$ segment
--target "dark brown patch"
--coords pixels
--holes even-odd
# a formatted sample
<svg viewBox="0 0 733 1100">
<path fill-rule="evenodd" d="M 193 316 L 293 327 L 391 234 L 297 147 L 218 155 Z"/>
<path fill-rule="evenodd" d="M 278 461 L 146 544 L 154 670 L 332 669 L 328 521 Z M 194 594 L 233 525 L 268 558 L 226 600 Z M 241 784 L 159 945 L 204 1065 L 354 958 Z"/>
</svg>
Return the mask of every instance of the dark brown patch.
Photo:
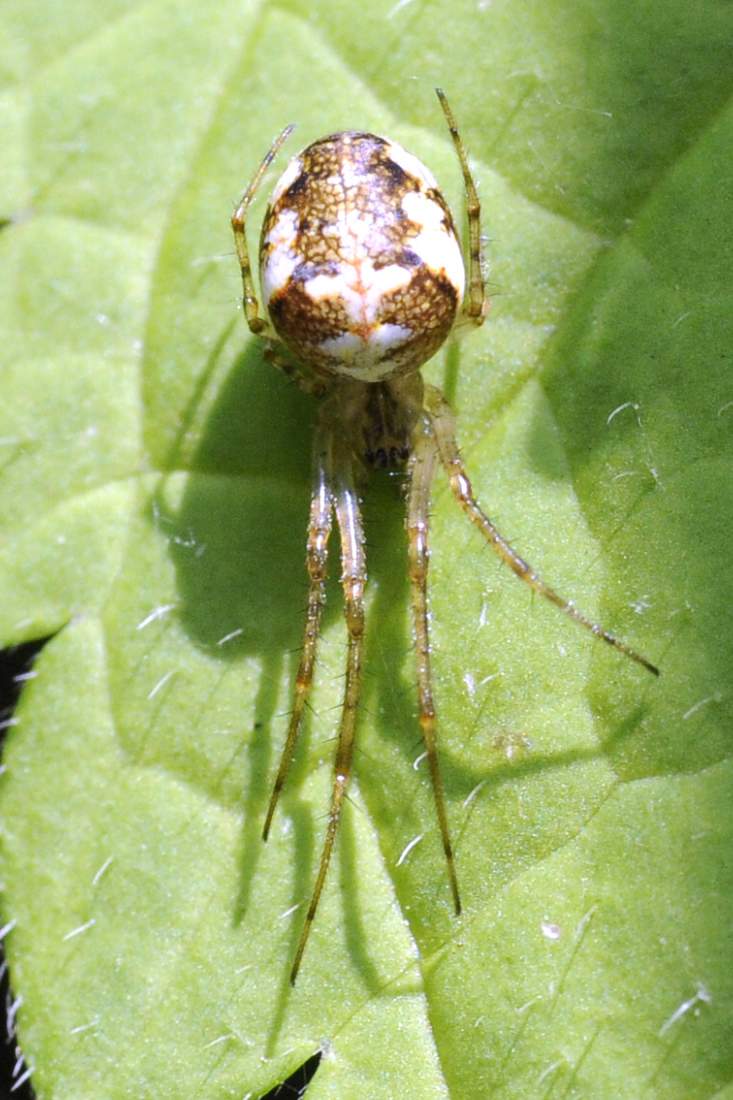
<svg viewBox="0 0 733 1100">
<path fill-rule="evenodd" d="M 331 360 L 323 355 L 317 346 L 325 340 L 334 338 L 349 330 L 348 318 L 340 299 L 328 298 L 315 302 L 307 294 L 301 284 L 291 279 L 285 288 L 270 299 L 269 311 L 273 324 L 286 346 L 302 361 L 310 365 L 321 365 L 321 360 L 325 358 L 326 367 Z"/>
<path fill-rule="evenodd" d="M 413 369 L 425 362 L 438 350 L 447 337 L 453 325 L 458 307 L 458 293 L 447 277 L 433 272 L 424 265 L 413 269 L 412 277 L 408 285 L 385 297 L 378 318 L 381 323 L 395 324 L 410 330 L 414 335 L 397 349 L 388 350 L 382 358 L 383 363 L 394 359 L 396 367 L 403 371 Z"/>
<path fill-rule="evenodd" d="M 400 252 L 396 262 L 402 266 L 407 267 L 418 267 L 422 265 L 423 261 L 419 255 L 409 248 L 405 248 Z"/>
<path fill-rule="evenodd" d="M 408 182 L 411 178 L 395 161 L 388 157 L 384 157 L 380 159 L 380 167 L 387 183 L 394 190 L 404 190 L 408 189 Z"/>
<path fill-rule="evenodd" d="M 290 202 L 305 191 L 308 184 L 309 176 L 309 172 L 303 171 L 284 192 L 284 196 Z"/>
<path fill-rule="evenodd" d="M 332 276 L 338 274 L 339 268 L 337 263 L 333 261 L 329 261 L 316 263 L 304 261 L 297 266 L 290 277 L 292 282 L 303 284 L 320 275 Z"/>
</svg>

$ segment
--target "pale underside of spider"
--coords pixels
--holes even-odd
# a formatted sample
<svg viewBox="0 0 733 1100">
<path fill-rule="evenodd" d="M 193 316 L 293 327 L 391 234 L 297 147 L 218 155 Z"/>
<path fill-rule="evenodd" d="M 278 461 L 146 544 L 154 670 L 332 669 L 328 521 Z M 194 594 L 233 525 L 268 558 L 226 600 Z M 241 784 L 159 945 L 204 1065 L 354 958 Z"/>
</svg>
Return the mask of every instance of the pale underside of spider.
<svg viewBox="0 0 733 1100">
<path fill-rule="evenodd" d="M 291 160 L 272 193 L 262 228 L 259 261 L 265 318 L 258 305 L 246 236 L 246 214 L 264 174 L 292 129 L 288 126 L 272 144 L 233 214 L 232 225 L 242 274 L 244 311 L 251 332 L 266 339 L 266 357 L 320 402 L 313 452 L 313 473 L 306 560 L 309 583 L 304 637 L 289 726 L 263 829 L 265 840 L 290 766 L 313 678 L 325 592 L 328 544 L 334 514 L 340 534 L 345 618 L 348 637 L 345 681 L 328 821 L 318 872 L 290 975 L 295 982 L 326 878 L 352 768 L 357 715 L 362 678 L 366 557 L 358 488 L 369 467 L 404 468 L 406 475 L 406 523 L 411 603 L 416 656 L 418 710 L 455 911 L 460 914 L 461 904 L 436 743 L 436 713 L 433 699 L 427 587 L 431 488 L 436 465 L 443 466 L 458 504 L 504 562 L 534 590 L 605 642 L 657 675 L 656 666 L 559 597 L 513 549 L 477 504 L 456 443 L 453 414 L 438 388 L 424 384 L 419 370 L 457 328 L 482 325 L 487 309 L 482 270 L 479 200 L 462 141 L 444 94 L 437 90 L 463 176 L 468 222 L 467 268 L 449 209 L 427 167 L 397 144 L 369 133 L 341 132 L 313 143 Z"/>
</svg>

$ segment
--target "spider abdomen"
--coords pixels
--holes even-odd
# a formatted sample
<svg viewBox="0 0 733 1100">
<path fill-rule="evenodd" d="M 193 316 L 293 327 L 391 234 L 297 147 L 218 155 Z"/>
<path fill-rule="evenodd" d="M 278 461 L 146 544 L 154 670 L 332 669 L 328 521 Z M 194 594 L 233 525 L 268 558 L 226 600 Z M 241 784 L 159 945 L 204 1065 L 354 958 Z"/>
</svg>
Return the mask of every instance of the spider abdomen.
<svg viewBox="0 0 733 1100">
<path fill-rule="evenodd" d="M 263 298 L 276 334 L 299 361 L 319 371 L 373 383 L 416 370 L 436 352 L 450 332 L 463 297 L 465 280 L 463 260 L 451 213 L 427 167 L 400 146 L 373 134 L 348 131 L 318 140 L 292 159 L 274 189 L 263 225 L 260 246 L 260 270 Z"/>
</svg>

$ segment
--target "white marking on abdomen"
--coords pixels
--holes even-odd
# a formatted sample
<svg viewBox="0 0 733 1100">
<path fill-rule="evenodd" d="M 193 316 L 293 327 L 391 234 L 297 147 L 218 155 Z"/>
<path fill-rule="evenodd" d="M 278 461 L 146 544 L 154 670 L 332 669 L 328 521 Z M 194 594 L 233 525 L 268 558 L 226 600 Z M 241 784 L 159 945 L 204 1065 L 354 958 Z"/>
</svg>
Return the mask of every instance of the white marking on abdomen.
<svg viewBox="0 0 733 1100">
<path fill-rule="evenodd" d="M 274 207 L 285 192 L 299 177 L 303 172 L 303 164 L 299 156 L 295 156 L 290 160 L 283 173 L 277 182 L 270 199 L 270 206 Z"/>
<path fill-rule="evenodd" d="M 285 289 L 300 260 L 295 250 L 299 221 L 298 215 L 294 210 L 284 209 L 279 215 L 276 222 L 264 239 L 271 249 L 261 270 L 262 294 L 266 306 L 273 295 Z"/>
<path fill-rule="evenodd" d="M 442 270 L 457 292 L 460 300 L 463 295 L 465 287 L 465 270 L 460 247 L 456 238 L 446 227 L 444 223 L 445 212 L 440 205 L 420 192 L 409 192 L 403 197 L 402 206 L 407 217 L 420 228 L 419 234 L 405 243 L 415 252 L 431 271 L 437 274 Z"/>
<path fill-rule="evenodd" d="M 341 299 L 351 321 L 356 325 L 370 325 L 374 323 L 383 300 L 386 296 L 406 287 L 410 283 L 413 271 L 396 263 L 377 269 L 371 259 L 367 258 L 356 264 L 343 263 L 336 275 L 318 275 L 304 283 L 304 290 L 313 301 L 334 298 Z"/>
<path fill-rule="evenodd" d="M 387 353 L 405 343 L 413 334 L 410 329 L 395 324 L 379 324 L 364 338 L 352 332 L 345 332 L 336 337 L 328 338 L 318 345 L 320 351 L 328 355 L 336 362 L 342 363 L 350 376 L 362 381 L 374 382 L 390 374 L 395 368 L 394 359 Z"/>
</svg>

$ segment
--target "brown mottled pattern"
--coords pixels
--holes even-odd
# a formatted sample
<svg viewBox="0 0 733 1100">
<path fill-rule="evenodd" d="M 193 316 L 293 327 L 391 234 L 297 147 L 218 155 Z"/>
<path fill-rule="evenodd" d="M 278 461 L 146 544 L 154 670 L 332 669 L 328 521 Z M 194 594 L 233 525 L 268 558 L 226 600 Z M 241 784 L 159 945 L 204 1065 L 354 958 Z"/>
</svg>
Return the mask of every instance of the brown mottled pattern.
<svg viewBox="0 0 733 1100">
<path fill-rule="evenodd" d="M 263 269 L 272 248 L 265 239 L 285 209 L 295 211 L 299 220 L 294 249 L 302 261 L 284 286 L 272 295 L 268 308 L 275 331 L 292 353 L 304 364 L 342 374 L 348 372 L 348 363 L 318 346 L 325 340 L 350 332 L 365 337 L 379 324 L 398 325 L 413 332 L 412 338 L 392 348 L 385 348 L 383 361 L 391 363 L 393 375 L 416 369 L 435 353 L 449 334 L 459 305 L 458 292 L 443 272 L 433 270 L 409 247 L 423 228 L 407 217 L 400 202 L 409 191 L 419 191 L 442 208 L 445 232 L 456 237 L 452 216 L 440 192 L 401 167 L 389 157 L 390 142 L 375 135 L 361 132 L 342 132 L 317 140 L 299 155 L 304 170 L 265 213 L 260 244 L 260 265 Z M 315 301 L 305 292 L 303 284 L 318 275 L 336 275 L 344 263 L 351 263 L 338 236 L 332 230 L 338 220 L 372 224 L 374 231 L 365 252 L 376 269 L 395 264 L 412 270 L 411 281 L 400 289 L 384 294 L 372 326 L 357 326 L 338 296 Z"/>
</svg>

